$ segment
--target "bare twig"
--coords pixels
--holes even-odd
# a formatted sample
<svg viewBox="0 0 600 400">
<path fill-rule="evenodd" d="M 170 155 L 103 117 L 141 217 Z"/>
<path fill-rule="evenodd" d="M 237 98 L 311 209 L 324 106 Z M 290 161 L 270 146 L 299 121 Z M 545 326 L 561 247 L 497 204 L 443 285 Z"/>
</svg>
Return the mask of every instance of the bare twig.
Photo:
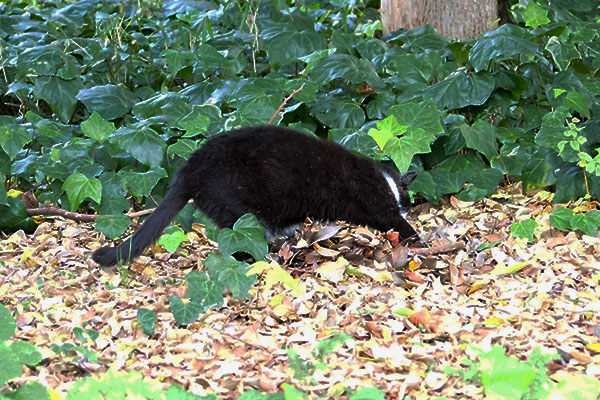
<svg viewBox="0 0 600 400">
<path fill-rule="evenodd" d="M 99 215 L 79 214 L 81 213 L 70 212 L 54 206 L 49 207 L 33 208 L 27 209 L 28 214 L 31 216 L 61 216 L 67 219 L 73 220 L 77 222 L 94 222 Z M 153 209 L 150 209 L 126 214 L 125 215 L 131 219 L 150 214 L 155 210 Z"/>
<path fill-rule="evenodd" d="M 272 125 L 271 124 L 275 118 L 282 109 L 293 96 L 303 89 L 303 88 L 305 84 L 304 82 L 297 90 L 295 90 L 287 97 L 284 100 L 277 110 L 271 118 L 268 123 L 268 125 Z"/>
<path fill-rule="evenodd" d="M 426 256 L 430 256 L 438 254 L 450 252 L 463 249 L 466 247 L 464 242 L 451 242 L 446 244 L 432 247 L 428 248 L 410 248 L 408 250 L 417 255 Z"/>
</svg>

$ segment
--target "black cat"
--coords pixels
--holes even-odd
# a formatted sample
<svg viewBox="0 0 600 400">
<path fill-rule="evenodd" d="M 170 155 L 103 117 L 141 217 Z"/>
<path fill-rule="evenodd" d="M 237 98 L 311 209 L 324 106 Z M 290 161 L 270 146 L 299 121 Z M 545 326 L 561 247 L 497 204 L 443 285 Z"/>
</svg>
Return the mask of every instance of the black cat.
<svg viewBox="0 0 600 400">
<path fill-rule="evenodd" d="M 156 239 L 191 198 L 195 205 L 220 227 L 231 227 L 239 217 L 248 212 L 253 213 L 272 235 L 285 231 L 288 227 L 303 223 L 307 217 L 329 221 L 342 220 L 359 225 L 367 225 L 381 231 L 396 230 L 401 239 L 417 238 L 416 232 L 400 213 L 411 204 L 406 187 L 414 178 L 414 173 L 401 175 L 373 160 L 352 153 L 335 143 L 313 137 L 284 127 L 264 126 L 236 129 L 216 136 L 206 141 L 177 173 L 164 199 L 134 235 L 118 247 L 103 247 L 93 252 L 92 259 L 102 265 L 109 266 L 135 258 Z"/>
</svg>

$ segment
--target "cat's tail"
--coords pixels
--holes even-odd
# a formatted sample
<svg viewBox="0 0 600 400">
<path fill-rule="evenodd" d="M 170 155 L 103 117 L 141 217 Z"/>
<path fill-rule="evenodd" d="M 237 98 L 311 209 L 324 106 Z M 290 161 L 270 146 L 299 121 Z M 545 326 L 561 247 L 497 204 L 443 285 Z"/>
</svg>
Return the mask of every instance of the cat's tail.
<svg viewBox="0 0 600 400">
<path fill-rule="evenodd" d="M 186 185 L 181 181 L 183 178 L 180 172 L 173 181 L 163 200 L 153 212 L 150 216 L 134 234 L 119 246 L 115 247 L 104 246 L 93 252 L 92 256 L 92 260 L 101 265 L 106 266 L 113 266 L 119 263 L 128 263 L 132 260 L 137 257 L 149 246 L 160 237 L 163 231 L 179 212 L 188 202 L 191 196 L 185 189 Z"/>
</svg>

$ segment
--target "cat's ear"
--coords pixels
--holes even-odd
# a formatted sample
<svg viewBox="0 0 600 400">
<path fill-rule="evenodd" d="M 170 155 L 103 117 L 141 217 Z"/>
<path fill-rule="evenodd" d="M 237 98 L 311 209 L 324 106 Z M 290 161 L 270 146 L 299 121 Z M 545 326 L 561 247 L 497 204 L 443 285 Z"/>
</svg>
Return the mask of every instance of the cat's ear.
<svg viewBox="0 0 600 400">
<path fill-rule="evenodd" d="M 400 185 L 404 188 L 406 188 L 416 177 L 416 173 L 414 172 L 407 172 L 409 173 L 402 174 L 400 177 Z"/>
</svg>

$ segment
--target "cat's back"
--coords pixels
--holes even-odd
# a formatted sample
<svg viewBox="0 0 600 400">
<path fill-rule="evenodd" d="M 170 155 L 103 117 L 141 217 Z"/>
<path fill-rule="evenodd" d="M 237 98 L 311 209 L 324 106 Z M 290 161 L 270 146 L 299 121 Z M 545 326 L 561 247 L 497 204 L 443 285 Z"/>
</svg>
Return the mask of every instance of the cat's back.
<svg viewBox="0 0 600 400">
<path fill-rule="evenodd" d="M 192 156 L 190 160 L 190 164 L 209 164 L 214 167 L 219 166 L 224 168 L 228 166 L 237 167 L 245 166 L 255 168 L 261 166 L 280 168 L 296 166 L 298 168 L 334 163 L 352 160 L 358 157 L 334 143 L 281 126 L 260 126 L 254 127 L 240 128 L 225 132 L 207 140 Z"/>
</svg>

